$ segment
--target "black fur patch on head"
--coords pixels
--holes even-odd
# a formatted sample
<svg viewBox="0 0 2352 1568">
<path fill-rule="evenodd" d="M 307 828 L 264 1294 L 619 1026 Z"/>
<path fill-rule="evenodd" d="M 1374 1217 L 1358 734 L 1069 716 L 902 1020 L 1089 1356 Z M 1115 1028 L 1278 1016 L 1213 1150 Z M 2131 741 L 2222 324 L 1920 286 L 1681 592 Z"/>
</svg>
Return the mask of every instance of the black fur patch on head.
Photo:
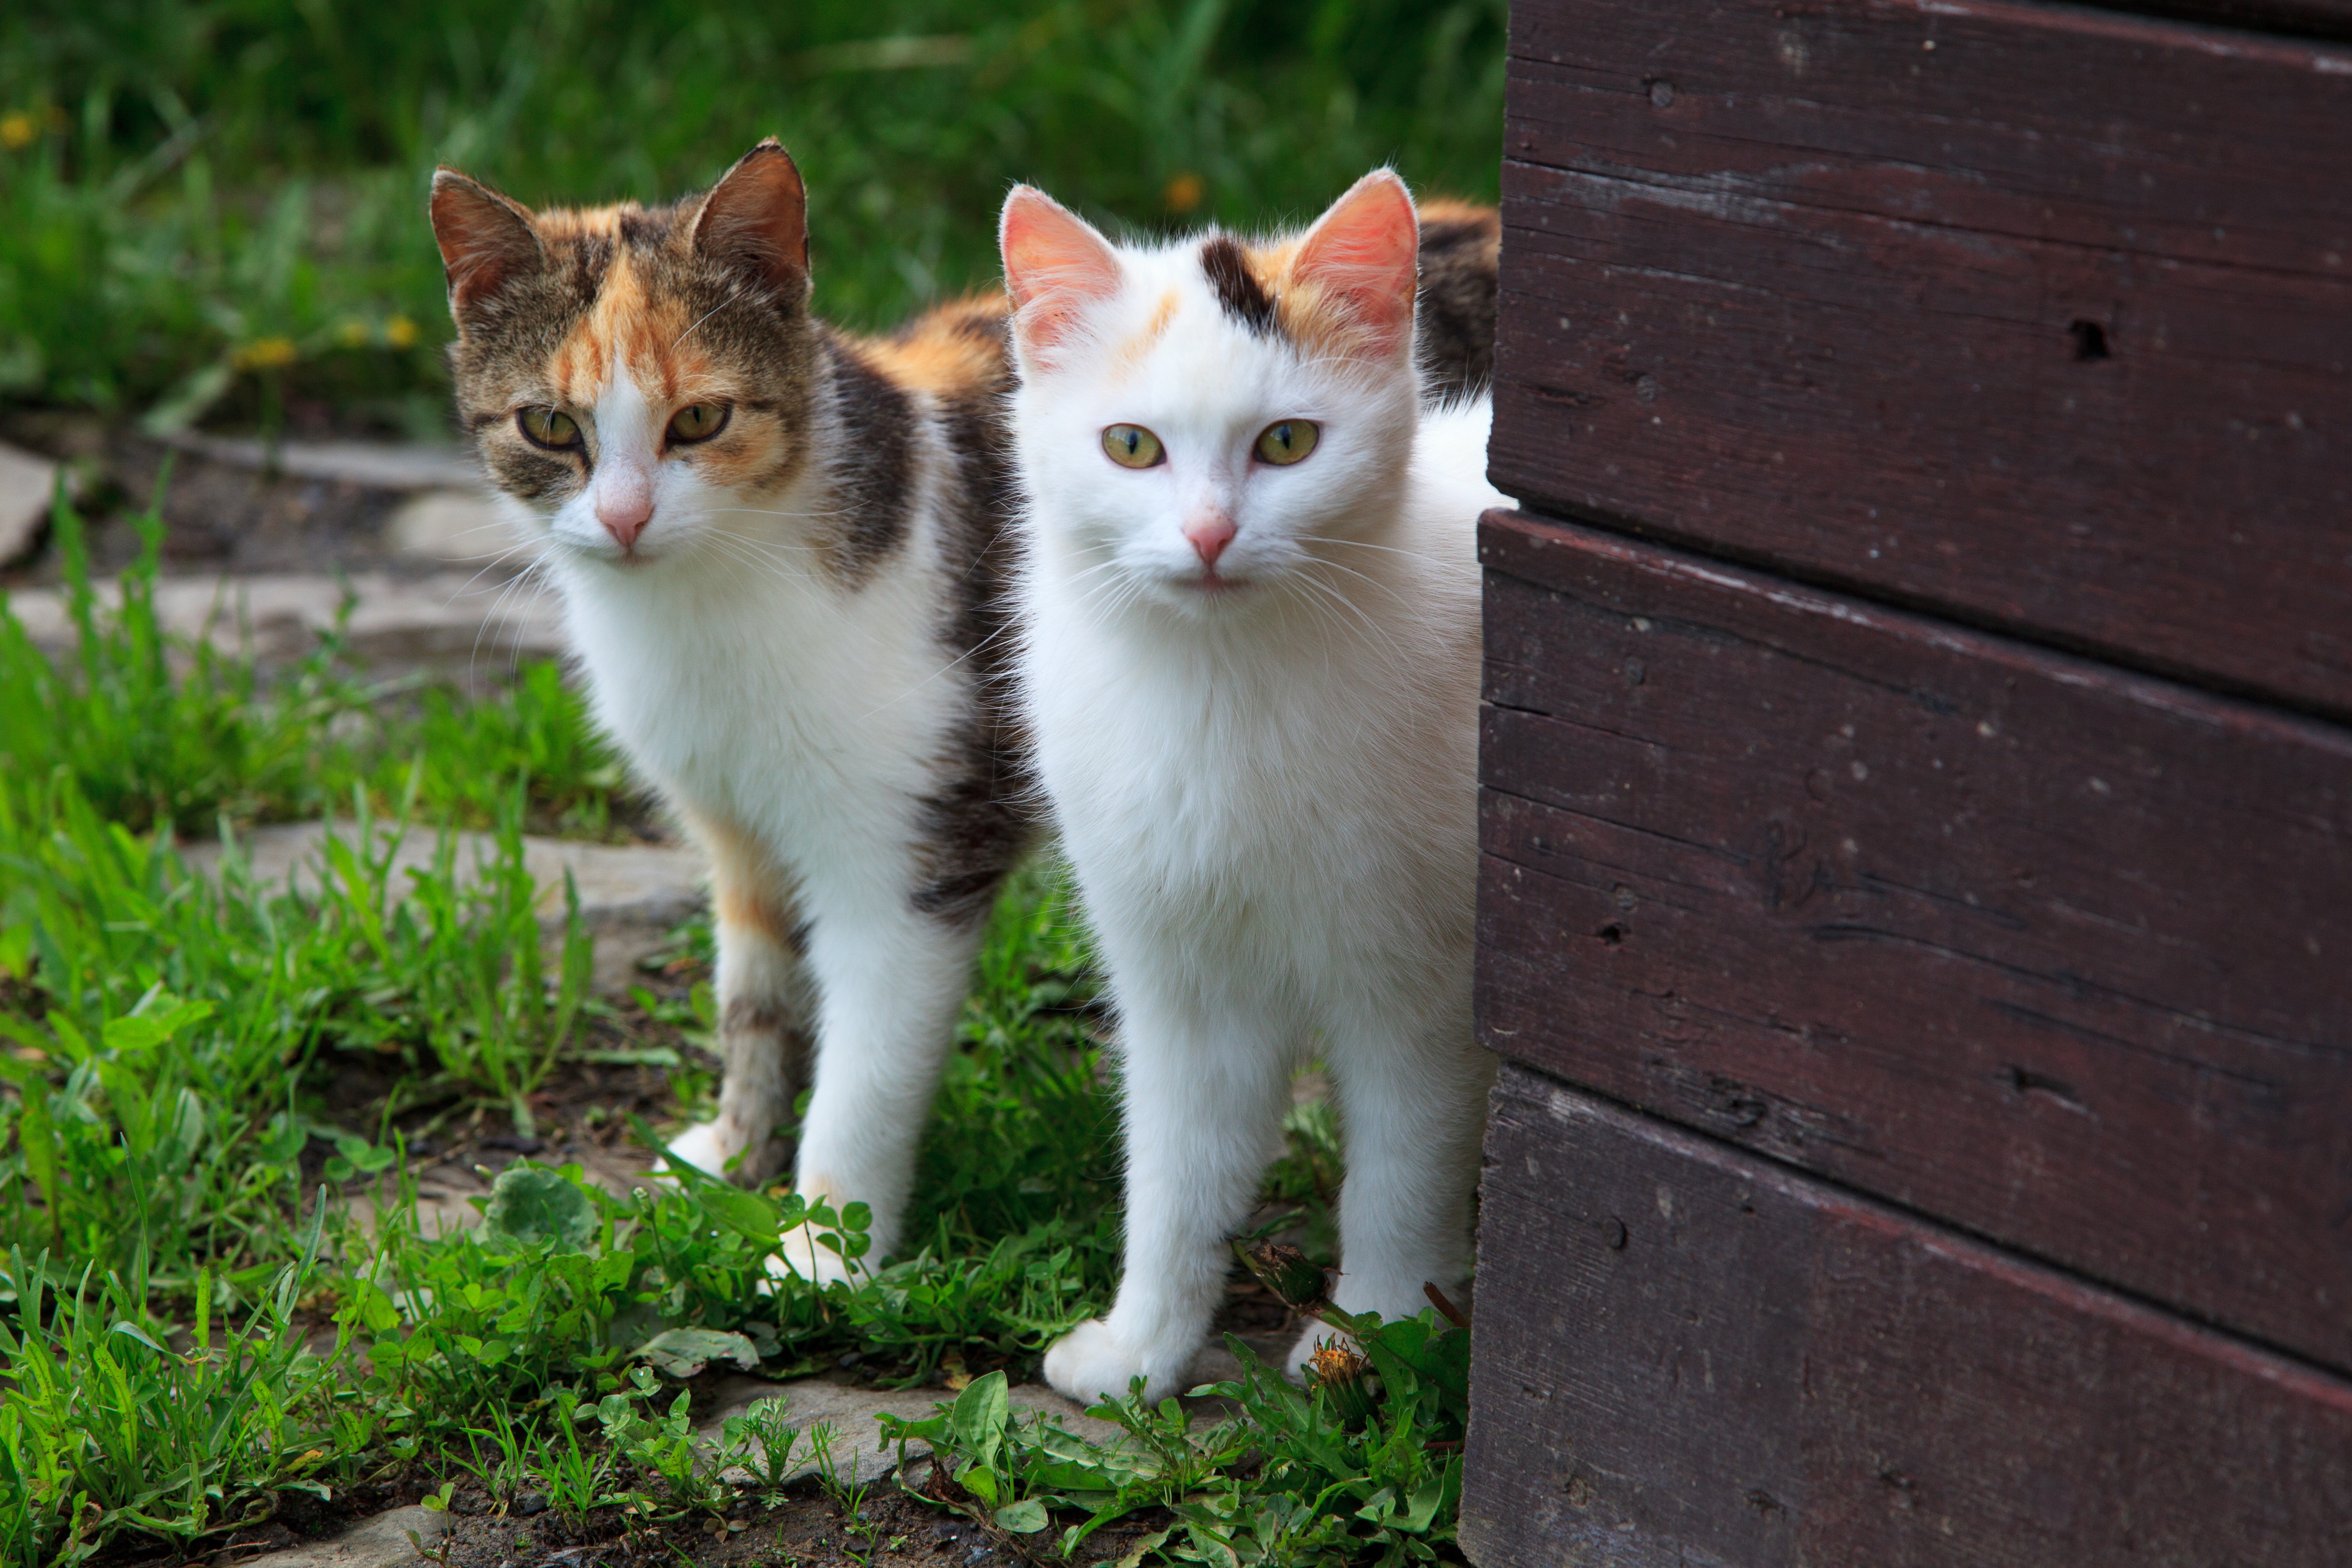
<svg viewBox="0 0 2352 1568">
<path fill-rule="evenodd" d="M 839 424 L 839 447 L 829 461 L 836 515 L 829 520 L 827 563 L 836 579 L 854 589 L 902 546 L 908 530 L 915 445 L 915 412 L 907 392 L 877 371 L 845 340 L 835 338 L 829 341 L 830 377 Z"/>
<path fill-rule="evenodd" d="M 1275 304 L 1250 267 L 1241 246 L 1231 237 L 1220 235 L 1208 239 L 1201 249 L 1202 267 L 1226 313 L 1256 336 L 1265 336 L 1275 328 Z"/>
<path fill-rule="evenodd" d="M 1423 371 L 1423 396 L 1431 400 L 1475 393 L 1491 384 L 1494 371 L 1500 220 L 1495 209 L 1472 209 L 1448 204 L 1423 220 L 1419 244 L 1418 357 Z"/>
<path fill-rule="evenodd" d="M 936 767 L 934 784 L 919 804 L 919 881 L 910 900 L 917 910 L 959 925 L 984 920 L 1003 883 L 1024 855 L 1036 835 L 1037 790 L 1012 682 L 1016 495 L 1003 405 L 1010 372 L 992 385 L 976 387 L 944 402 L 940 420 L 953 476 L 941 506 L 941 563 L 952 591 L 941 650 L 971 681 L 973 710 Z"/>
</svg>

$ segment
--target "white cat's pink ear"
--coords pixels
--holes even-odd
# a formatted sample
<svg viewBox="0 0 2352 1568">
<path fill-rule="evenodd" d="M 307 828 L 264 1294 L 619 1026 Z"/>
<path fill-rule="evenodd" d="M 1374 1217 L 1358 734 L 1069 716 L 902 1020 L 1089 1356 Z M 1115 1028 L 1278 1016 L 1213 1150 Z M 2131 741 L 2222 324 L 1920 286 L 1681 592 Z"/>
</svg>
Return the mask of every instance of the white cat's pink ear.
<svg viewBox="0 0 2352 1568">
<path fill-rule="evenodd" d="M 435 172 L 430 199 L 430 218 L 444 261 L 452 315 L 462 324 L 472 307 L 492 297 L 511 281 L 541 267 L 544 255 L 527 208 L 445 165 Z"/>
<path fill-rule="evenodd" d="M 733 166 L 709 193 L 695 224 L 694 243 L 698 251 L 784 295 L 804 295 L 809 286 L 805 189 L 795 164 L 775 137 L 764 139 Z"/>
<path fill-rule="evenodd" d="M 1087 308 L 1116 294 L 1122 279 L 1119 261 L 1109 243 L 1088 224 L 1035 188 L 1020 184 L 1008 195 L 1000 223 L 1000 244 L 1007 288 L 1015 308 L 1015 324 L 1024 342 L 1034 353 L 1047 350 L 1065 340 Z"/>
<path fill-rule="evenodd" d="M 1414 204 L 1402 180 L 1390 169 L 1370 172 L 1336 201 L 1313 225 L 1292 256 L 1287 274 L 1290 287 L 1311 298 L 1314 315 L 1336 314 L 1366 338 L 1374 353 L 1393 352 L 1412 338 L 1418 277 L 1419 230 Z"/>
</svg>

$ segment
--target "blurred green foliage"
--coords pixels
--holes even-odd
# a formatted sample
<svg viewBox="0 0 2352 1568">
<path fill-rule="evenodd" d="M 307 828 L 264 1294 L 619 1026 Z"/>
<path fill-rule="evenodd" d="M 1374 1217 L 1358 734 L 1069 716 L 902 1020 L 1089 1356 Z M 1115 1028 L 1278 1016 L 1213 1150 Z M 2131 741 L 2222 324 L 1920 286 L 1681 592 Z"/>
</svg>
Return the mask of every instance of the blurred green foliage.
<svg viewBox="0 0 2352 1568">
<path fill-rule="evenodd" d="M 819 309 L 853 326 L 882 326 L 928 300 L 990 281 L 995 210 L 1009 182 L 1033 180 L 1101 219 L 1134 229 L 1210 220 L 1250 227 L 1310 214 L 1370 165 L 1391 160 L 1420 188 L 1490 197 L 1497 162 L 1506 0 L 1062 0 L 1005 7 L 975 0 L 773 1 L 551 0 L 529 6 L 440 0 L 394 6 L 334 0 L 24 0 L 0 10 L 0 398 L 186 418 L 205 410 L 268 414 L 281 396 L 299 396 L 412 427 L 440 419 L 446 319 L 423 196 L 435 162 L 457 163 L 530 203 L 664 199 L 709 182 L 762 134 L 781 133 L 809 178 Z"/>
</svg>

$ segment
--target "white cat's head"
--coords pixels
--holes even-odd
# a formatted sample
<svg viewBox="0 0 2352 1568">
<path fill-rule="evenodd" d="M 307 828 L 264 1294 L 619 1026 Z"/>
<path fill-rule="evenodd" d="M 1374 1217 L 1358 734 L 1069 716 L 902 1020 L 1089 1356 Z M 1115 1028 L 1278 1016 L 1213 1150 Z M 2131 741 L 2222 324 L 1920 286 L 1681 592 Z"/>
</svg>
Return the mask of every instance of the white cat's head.
<svg viewBox="0 0 2352 1568">
<path fill-rule="evenodd" d="M 1414 321 L 1418 228 L 1412 199 L 1396 174 L 1381 169 L 1360 181 L 1303 234 L 1252 244 L 1222 234 L 1150 247 L 1117 246 L 1036 189 L 1016 187 L 1004 207 L 1000 233 L 1022 382 L 1013 404 L 1019 460 L 1040 534 L 1087 560 L 1107 601 L 1141 597 L 1204 615 L 1245 604 L 1307 568 L 1327 541 L 1357 536 L 1395 509 L 1417 421 Z"/>
</svg>

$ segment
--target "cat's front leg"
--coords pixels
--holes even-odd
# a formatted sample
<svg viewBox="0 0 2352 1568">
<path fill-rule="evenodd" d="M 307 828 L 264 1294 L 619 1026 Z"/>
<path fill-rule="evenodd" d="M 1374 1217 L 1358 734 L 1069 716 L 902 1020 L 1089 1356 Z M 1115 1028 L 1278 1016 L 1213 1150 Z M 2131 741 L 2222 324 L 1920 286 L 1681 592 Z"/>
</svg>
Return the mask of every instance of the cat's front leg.
<svg viewBox="0 0 2352 1568">
<path fill-rule="evenodd" d="M 860 1201 L 871 1208 L 870 1246 L 861 1267 L 872 1268 L 894 1249 L 912 1183 L 918 1146 L 963 998 L 982 927 L 976 920 L 944 920 L 900 902 L 865 901 L 816 909 L 808 954 L 821 998 L 815 1081 L 799 1152 L 796 1190 L 813 1201 L 821 1197 L 838 1210 Z M 858 1271 L 810 1232 L 788 1234 L 782 1260 L 805 1278 L 845 1279 Z"/>
<path fill-rule="evenodd" d="M 1333 1305 L 1351 1313 L 1376 1312 L 1385 1318 L 1412 1316 L 1430 1305 L 1424 1286 L 1456 1291 L 1470 1266 L 1471 1201 L 1476 1184 L 1486 1095 L 1496 1060 L 1473 1041 L 1465 1007 L 1411 1036 L 1392 1031 L 1396 1012 L 1335 1034 L 1326 1044 L 1345 1134 L 1346 1175 L 1339 1197 L 1340 1273 L 1333 1292 Z M 1295 1346 L 1292 1366 L 1303 1363 L 1318 1340 L 1332 1337 L 1329 1329 L 1311 1323 Z"/>
<path fill-rule="evenodd" d="M 749 1187 L 763 1184 L 791 1163 L 791 1145 L 778 1131 L 788 1124 L 806 1071 L 814 996 L 802 949 L 803 938 L 785 880 L 743 835 L 697 822 L 697 834 L 711 856 L 721 1077 L 718 1116 L 684 1133 L 670 1145 L 671 1157 Z"/>
<path fill-rule="evenodd" d="M 1127 1172 L 1124 1270 L 1115 1305 L 1108 1317 L 1084 1322 L 1049 1349 L 1043 1370 L 1057 1391 L 1084 1404 L 1126 1394 L 1134 1376 L 1143 1376 L 1149 1401 L 1180 1391 L 1223 1292 L 1232 1257 L 1224 1242 L 1248 1215 L 1287 1103 L 1289 1051 L 1262 1023 L 1220 1009 L 1221 1017 L 1185 998 L 1160 998 L 1134 985 L 1122 987 L 1121 1063 Z"/>
</svg>

